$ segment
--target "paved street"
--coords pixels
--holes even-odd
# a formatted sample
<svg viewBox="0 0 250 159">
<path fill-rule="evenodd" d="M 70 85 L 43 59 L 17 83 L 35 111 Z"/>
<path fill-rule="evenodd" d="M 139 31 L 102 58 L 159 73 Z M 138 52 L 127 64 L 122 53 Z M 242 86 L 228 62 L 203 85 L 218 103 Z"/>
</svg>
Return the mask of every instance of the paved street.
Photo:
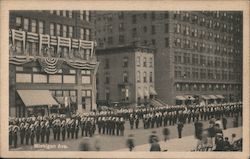
<svg viewBox="0 0 250 159">
<path fill-rule="evenodd" d="M 101 151 L 112 151 L 116 150 L 121 151 L 128 151 L 125 144 L 127 138 L 129 134 L 134 134 L 136 149 L 136 151 L 149 151 L 148 137 L 154 129 L 157 133 L 161 141 L 163 140 L 162 129 L 163 127 L 151 129 L 143 129 L 142 121 L 140 121 L 139 129 L 135 130 L 129 130 L 129 122 L 127 121 L 125 125 L 125 136 L 115 136 L 103 135 L 99 136 Z M 170 140 L 168 144 L 168 151 L 188 151 L 194 148 L 196 143 L 194 136 L 194 129 L 193 122 L 189 124 L 185 124 L 183 130 L 183 139 L 177 139 L 177 129 L 176 125 L 174 126 L 169 126 L 170 134 Z M 79 145 L 83 140 L 83 136 L 77 139 L 67 139 L 64 142 L 60 141 L 53 141 L 51 133 L 51 141 L 48 145 L 46 144 L 36 145 L 36 148 L 29 146 L 24 146 L 16 148 L 11 150 L 39 150 L 44 151 L 42 150 L 56 151 L 54 150 L 61 151 L 68 151 L 72 150 L 75 151 L 79 150 Z M 236 128 L 232 128 L 232 118 L 228 118 L 228 129 L 224 131 L 226 137 L 227 135 L 230 139 L 231 133 L 235 133 L 238 137 L 242 137 L 242 127 Z M 96 136 L 90 139 L 90 142 L 93 148 L 94 143 L 96 139 Z M 208 120 L 203 122 L 205 129 L 208 125 Z M 160 142 L 163 148 L 164 143 Z M 239 125 L 242 125 L 241 121 Z"/>
</svg>

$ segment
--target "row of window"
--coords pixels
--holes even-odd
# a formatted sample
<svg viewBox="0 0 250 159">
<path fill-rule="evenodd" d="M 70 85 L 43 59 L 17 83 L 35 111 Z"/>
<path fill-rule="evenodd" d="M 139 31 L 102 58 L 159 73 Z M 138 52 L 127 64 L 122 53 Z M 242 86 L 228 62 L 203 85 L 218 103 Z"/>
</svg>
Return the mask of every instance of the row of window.
<svg viewBox="0 0 250 159">
<path fill-rule="evenodd" d="M 148 80 L 146 79 L 149 79 L 149 82 L 152 83 L 153 81 L 153 72 L 149 72 L 149 78 L 146 71 L 144 71 L 143 74 L 143 82 L 146 83 L 147 83 Z M 142 76 L 140 71 L 137 71 L 137 82 L 140 83 L 141 81 L 141 76 Z"/>
<path fill-rule="evenodd" d="M 69 84 L 76 84 L 76 76 L 74 75 L 54 75 L 40 74 L 36 73 L 32 74 L 26 73 L 17 73 L 16 76 L 16 83 L 49 83 L 62 84 L 60 83 Z M 87 76 L 83 75 L 81 80 L 82 84 L 91 84 L 91 76 Z"/>
<path fill-rule="evenodd" d="M 228 34 L 216 33 L 212 31 L 202 30 L 194 28 L 194 29 L 189 27 L 189 26 L 181 26 L 180 24 L 176 24 L 174 30 L 175 33 L 180 34 L 182 33 L 184 35 L 198 38 L 203 39 L 207 39 L 205 40 L 219 42 L 221 43 L 230 45 L 231 44 L 235 41 L 236 42 L 240 41 L 240 38 L 237 38 L 235 35 L 235 39 L 232 35 L 229 36 Z M 239 33 L 238 35 L 240 35 Z"/>
<path fill-rule="evenodd" d="M 145 67 L 149 66 L 147 67 L 153 67 L 153 57 L 151 57 L 147 59 L 147 57 L 143 57 L 143 61 L 141 64 L 141 58 L 142 58 L 141 56 L 137 56 L 136 59 L 136 66 L 140 66 L 138 67 L 142 66 Z M 127 57 L 123 57 L 122 66 L 123 67 L 128 67 L 129 65 L 129 58 Z M 105 69 L 109 69 L 110 67 L 110 61 L 109 59 L 105 59 L 104 63 L 104 67 Z"/>
<path fill-rule="evenodd" d="M 18 17 L 16 17 L 15 22 L 16 27 L 20 28 L 18 29 L 23 29 L 25 31 L 30 31 L 30 32 L 43 34 L 45 32 L 44 29 L 44 21 L 33 19 Z"/>
<path fill-rule="evenodd" d="M 234 17 L 232 13 L 229 20 L 228 18 L 225 22 L 225 20 L 222 22 L 223 19 L 219 19 L 219 20 L 212 18 L 214 17 L 209 18 L 195 14 L 190 14 L 190 12 L 180 13 L 182 12 L 176 11 L 178 12 L 174 12 L 173 17 L 175 19 L 181 20 L 185 22 L 190 22 L 197 25 L 209 28 L 218 29 L 223 29 L 227 27 L 223 25 L 226 25 L 228 21 L 229 22 L 231 23 L 234 22 L 237 24 L 240 24 L 238 23 L 242 22 L 242 18 L 238 17 L 240 16 L 236 16 Z M 217 14 L 216 18 L 218 18 L 219 13 L 215 13 Z M 236 15 L 235 13 L 234 15 Z"/>
<path fill-rule="evenodd" d="M 198 84 L 188 83 L 179 83 L 175 84 L 175 87 L 176 91 L 218 91 L 222 90 L 227 91 L 240 91 L 242 89 L 241 86 L 241 85 L 224 84 L 200 84 L 196 83 Z"/>
<path fill-rule="evenodd" d="M 201 68 L 192 68 L 192 69 L 188 67 L 175 67 L 174 75 L 176 79 L 192 79 L 215 80 L 241 80 L 242 78 L 242 74 L 241 72 L 237 72 L 222 70 L 217 70 Z"/>
<path fill-rule="evenodd" d="M 57 97 L 70 97 L 68 96 L 72 97 L 76 97 L 77 95 L 76 90 L 50 90 L 50 91 L 52 95 L 52 96 Z"/>
<path fill-rule="evenodd" d="M 201 52 L 204 52 L 218 54 L 234 54 L 232 53 L 240 54 L 241 46 L 243 46 L 239 43 L 237 47 L 232 48 L 232 44 L 231 46 L 220 45 L 216 43 L 215 45 L 206 43 L 205 42 L 191 41 L 187 39 L 183 39 L 177 38 L 173 41 L 173 46 L 177 48 L 189 49 Z M 238 42 L 240 42 L 239 40 Z"/>
<path fill-rule="evenodd" d="M 213 67 L 231 68 L 233 68 L 239 66 L 239 62 L 241 62 L 234 59 L 226 57 L 216 57 L 201 55 L 187 53 L 175 52 L 174 59 L 174 63 L 177 64 L 188 64 L 197 65 Z"/>
<path fill-rule="evenodd" d="M 27 72 L 40 73 L 44 72 L 40 69 L 42 68 L 36 67 L 28 67 L 16 66 L 16 69 L 15 67 L 16 72 L 20 73 L 21 72 L 25 73 Z M 63 75 L 70 74 L 76 74 L 76 70 L 68 69 L 59 69 L 57 73 L 60 74 L 65 74 Z M 81 70 L 81 74 L 84 75 L 91 75 L 91 71 L 89 70 Z"/>
<path fill-rule="evenodd" d="M 55 15 L 60 16 L 71 18 L 73 17 L 73 12 L 69 10 L 68 11 L 66 10 L 50 10 L 50 13 Z M 90 21 L 90 12 L 88 11 L 81 11 L 80 10 L 79 15 L 80 20 Z"/>
</svg>

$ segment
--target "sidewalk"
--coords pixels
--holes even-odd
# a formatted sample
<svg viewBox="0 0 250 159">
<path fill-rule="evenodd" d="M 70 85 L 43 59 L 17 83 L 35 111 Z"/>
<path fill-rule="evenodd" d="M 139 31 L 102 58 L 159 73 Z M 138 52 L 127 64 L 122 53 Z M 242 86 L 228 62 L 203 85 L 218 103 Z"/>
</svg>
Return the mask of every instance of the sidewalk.
<svg viewBox="0 0 250 159">
<path fill-rule="evenodd" d="M 167 141 L 167 146 L 168 151 L 190 151 L 196 147 L 197 141 L 194 136 L 194 135 L 190 136 L 186 136 L 181 138 L 182 139 L 177 138 L 171 139 Z M 242 127 L 237 127 L 239 128 L 230 128 L 226 130 L 223 131 L 224 135 L 224 137 L 228 137 L 230 141 L 231 137 L 231 136 L 234 132 L 236 135 L 236 140 L 242 137 Z M 145 144 L 141 145 L 136 145 L 134 150 L 135 151 L 149 151 L 150 147 L 150 145 L 148 144 Z M 160 141 L 159 143 L 161 147 L 162 150 L 164 150 L 166 145 L 166 143 L 163 142 L 165 141 Z M 114 151 L 128 151 L 128 148 L 125 148 L 116 150 Z M 135 143 L 136 144 L 136 140 Z"/>
</svg>

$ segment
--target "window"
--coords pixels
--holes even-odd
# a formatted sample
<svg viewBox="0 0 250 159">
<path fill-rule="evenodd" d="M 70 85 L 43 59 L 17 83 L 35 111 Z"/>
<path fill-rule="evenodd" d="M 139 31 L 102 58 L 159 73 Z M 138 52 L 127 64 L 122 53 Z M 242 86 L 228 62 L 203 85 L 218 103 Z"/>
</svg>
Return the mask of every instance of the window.
<svg viewBox="0 0 250 159">
<path fill-rule="evenodd" d="M 56 10 L 56 15 L 60 16 L 60 10 Z"/>
<path fill-rule="evenodd" d="M 134 28 L 132 30 L 132 37 L 136 37 L 137 35 L 137 30 L 138 29 Z"/>
<path fill-rule="evenodd" d="M 82 27 L 80 30 L 80 39 L 84 39 L 84 29 Z"/>
<path fill-rule="evenodd" d="M 137 66 L 138 66 L 142 65 L 140 63 L 140 56 L 137 56 L 136 61 Z"/>
<path fill-rule="evenodd" d="M 151 71 L 150 74 L 149 80 L 151 80 L 148 82 L 153 82 L 153 73 Z"/>
<path fill-rule="evenodd" d="M 128 57 L 124 57 L 123 60 L 123 67 L 128 67 Z"/>
<path fill-rule="evenodd" d="M 31 83 L 32 82 L 31 79 L 31 74 L 29 74 L 17 73 L 16 76 L 16 83 Z"/>
<path fill-rule="evenodd" d="M 149 62 L 149 67 L 153 67 L 153 59 L 154 58 L 150 57 Z"/>
<path fill-rule="evenodd" d="M 72 18 L 72 11 L 68 11 L 68 17 L 71 18 Z"/>
<path fill-rule="evenodd" d="M 21 27 L 21 17 L 16 17 L 16 26 Z"/>
<path fill-rule="evenodd" d="M 156 40 L 154 39 L 152 39 L 151 42 L 154 47 L 156 44 Z"/>
<path fill-rule="evenodd" d="M 167 36 L 165 39 L 165 47 L 169 47 L 169 38 Z"/>
<path fill-rule="evenodd" d="M 56 32 L 57 36 L 61 36 L 61 26 L 62 25 L 58 24 L 56 26 Z"/>
<path fill-rule="evenodd" d="M 73 27 L 71 26 L 69 26 L 68 30 L 69 28 L 69 38 L 72 38 L 73 36 Z"/>
<path fill-rule="evenodd" d="M 143 77 L 143 81 L 144 83 L 147 82 L 147 72 L 144 72 Z"/>
<path fill-rule="evenodd" d="M 118 17 L 119 19 L 123 19 L 124 17 L 124 13 L 123 12 L 119 12 Z"/>
<path fill-rule="evenodd" d="M 141 82 L 141 76 L 140 71 L 137 71 L 137 82 Z"/>
<path fill-rule="evenodd" d="M 137 21 L 137 19 L 136 15 L 132 15 L 132 22 L 134 25 Z"/>
<path fill-rule="evenodd" d="M 109 84 L 110 82 L 110 78 L 109 73 L 106 73 L 105 76 L 105 84 Z"/>
<path fill-rule="evenodd" d="M 44 22 L 43 21 L 39 21 L 38 26 L 39 24 L 39 33 L 42 34 L 44 33 Z"/>
<path fill-rule="evenodd" d="M 169 31 L 169 24 L 165 24 L 165 33 L 168 33 Z"/>
<path fill-rule="evenodd" d="M 90 84 L 91 82 L 91 76 L 83 75 L 82 76 L 82 84 Z"/>
<path fill-rule="evenodd" d="M 143 62 L 143 66 L 146 67 L 147 67 L 147 59 L 148 58 L 144 57 Z"/>
<path fill-rule="evenodd" d="M 76 83 L 76 76 L 74 75 L 63 75 L 63 83 L 66 83 L 71 84 Z"/>
<path fill-rule="evenodd" d="M 144 33 L 147 33 L 147 27 L 145 25 L 143 28 Z"/>
<path fill-rule="evenodd" d="M 63 37 L 67 37 L 67 26 L 65 25 L 63 25 Z"/>
<path fill-rule="evenodd" d="M 146 19 L 147 19 L 147 13 L 143 13 L 143 18 Z"/>
<path fill-rule="evenodd" d="M 124 23 L 120 23 L 119 26 L 119 31 L 124 31 Z"/>
<path fill-rule="evenodd" d="M 109 67 L 109 59 L 105 59 L 105 68 L 108 69 Z"/>
<path fill-rule="evenodd" d="M 62 14 L 65 18 L 66 16 L 66 11 L 64 11 L 66 10 L 62 11 Z"/>
<path fill-rule="evenodd" d="M 85 11 L 85 19 L 88 23 L 90 20 L 90 12 L 89 11 Z"/>
<path fill-rule="evenodd" d="M 125 70 L 125 72 L 123 72 L 123 82 L 126 83 L 128 82 L 128 74 Z"/>
<path fill-rule="evenodd" d="M 90 29 L 86 29 L 86 31 L 85 29 L 86 33 L 85 37 L 86 35 L 85 40 L 90 40 L 91 39 L 90 36 Z"/>
<path fill-rule="evenodd" d="M 152 12 L 151 15 L 151 19 L 154 20 L 155 20 L 155 12 Z"/>
<path fill-rule="evenodd" d="M 151 34 L 155 34 L 155 26 L 153 24 L 151 27 Z"/>
<path fill-rule="evenodd" d="M 24 29 L 25 31 L 29 31 L 29 19 L 25 18 L 24 19 Z"/>
<path fill-rule="evenodd" d="M 124 35 L 119 35 L 119 43 L 122 44 L 126 41 L 125 40 Z"/>
<path fill-rule="evenodd" d="M 84 18 L 84 11 L 80 11 L 80 20 L 83 20 Z"/>
<path fill-rule="evenodd" d="M 51 23 L 50 26 L 50 35 L 53 36 L 55 35 L 55 31 L 54 33 L 55 29 L 55 25 Z"/>
<path fill-rule="evenodd" d="M 107 101 L 110 100 L 110 90 L 111 89 L 107 88 L 105 90 L 105 97 Z"/>
<path fill-rule="evenodd" d="M 113 37 L 108 37 L 108 44 L 111 45 L 113 44 Z"/>
</svg>

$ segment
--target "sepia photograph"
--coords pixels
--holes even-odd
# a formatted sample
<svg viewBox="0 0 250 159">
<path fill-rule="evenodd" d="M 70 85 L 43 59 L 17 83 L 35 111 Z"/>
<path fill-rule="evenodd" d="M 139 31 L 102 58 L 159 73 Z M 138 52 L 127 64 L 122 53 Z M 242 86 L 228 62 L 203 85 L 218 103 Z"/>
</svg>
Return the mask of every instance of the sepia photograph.
<svg viewBox="0 0 250 159">
<path fill-rule="evenodd" d="M 67 1 L 63 0 L 49 1 L 45 0 L 41 3 L 35 0 L 2 0 L 0 4 L 1 29 L 0 56 L 0 128 L 0 158 L 162 158 L 186 158 L 199 159 L 204 158 L 229 159 L 246 159 L 250 157 L 250 110 L 249 106 L 250 102 L 250 59 L 249 55 L 250 33 L 250 3 L 244 0 L 238 2 L 230 1 L 168 0 L 139 0 L 131 1 L 102 0 L 86 1 L 77 0 Z"/>
<path fill-rule="evenodd" d="M 243 15 L 241 11 L 132 11 L 66 10 L 10 10 L 9 15 L 9 151 L 16 151 L 166 151 L 242 151 L 243 136 L 242 131 L 242 109 L 243 35 Z"/>
</svg>

